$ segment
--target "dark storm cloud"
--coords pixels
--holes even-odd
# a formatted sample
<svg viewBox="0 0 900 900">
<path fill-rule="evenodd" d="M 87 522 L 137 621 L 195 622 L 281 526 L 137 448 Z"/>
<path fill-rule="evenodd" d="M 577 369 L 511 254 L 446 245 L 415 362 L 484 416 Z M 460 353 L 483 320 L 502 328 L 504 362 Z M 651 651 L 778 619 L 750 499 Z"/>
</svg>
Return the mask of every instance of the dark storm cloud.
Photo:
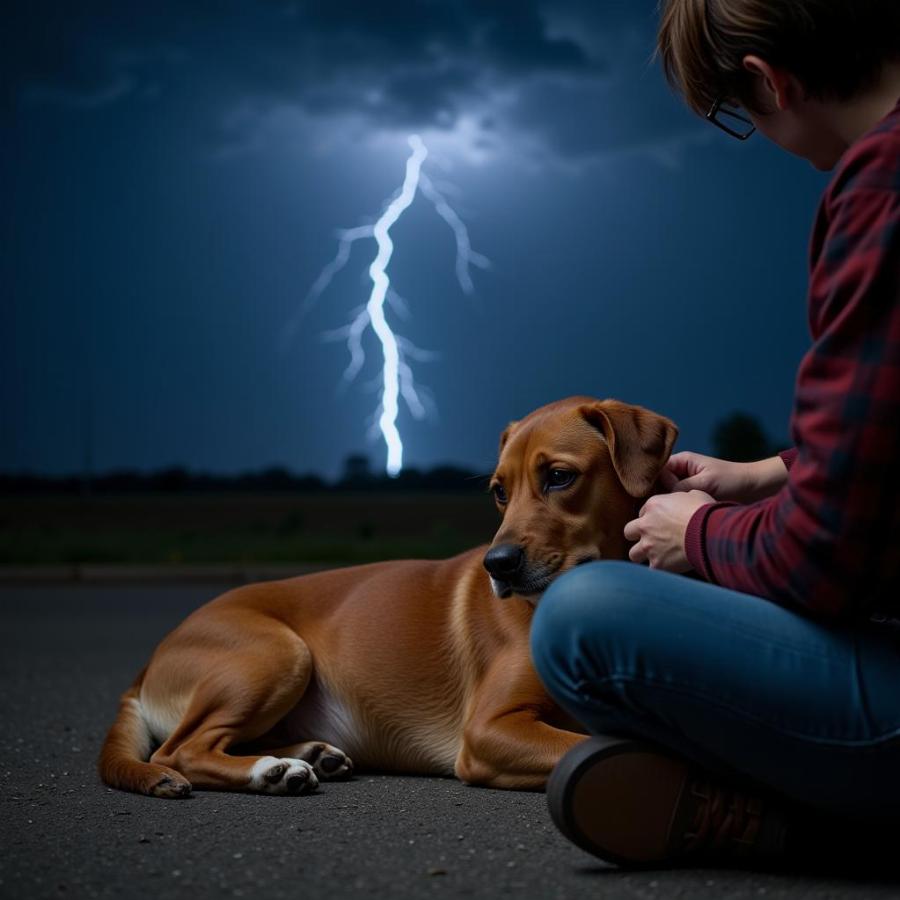
<svg viewBox="0 0 900 900">
<path fill-rule="evenodd" d="M 383 61 L 389 64 L 405 57 L 430 58 L 443 53 L 476 54 L 489 66 L 504 69 L 560 68 L 582 68 L 589 64 L 582 48 L 573 40 L 548 38 L 545 23 L 536 4 L 527 0 L 512 3 L 507 0 L 435 0 L 429 3 L 418 0 L 395 0 L 385 3 L 373 3 L 369 0 L 348 0 L 340 3 L 322 4 L 298 3 L 284 7 L 316 34 L 343 37 L 356 44 L 363 42 L 388 51 Z"/>
<path fill-rule="evenodd" d="M 38 1 L 20 5 L 11 22 L 12 44 L 3 64 L 14 96 L 21 105 L 53 103 L 84 112 L 127 102 L 185 102 L 202 107 L 210 125 L 251 130 L 268 110 L 291 107 L 322 121 L 351 115 L 378 129 L 454 127 L 462 115 L 475 116 L 499 140 L 513 141 L 521 134 L 537 138 L 548 154 L 580 158 L 625 141 L 636 143 L 678 131 L 663 119 L 647 119 L 640 136 L 628 135 L 616 124 L 623 114 L 617 97 L 624 72 L 609 64 L 619 43 L 638 29 L 650 49 L 653 6 L 649 1 L 594 3 L 577 0 L 414 0 L 318 2 L 167 0 L 150 5 L 100 0 L 64 4 Z M 659 105 L 662 90 L 656 83 L 651 92 Z"/>
<path fill-rule="evenodd" d="M 40 3 L 22 4 L 13 16 L 6 66 L 16 88 L 38 85 L 73 95 L 98 93 L 116 74 L 139 72 L 147 61 L 158 65 L 174 52 L 228 82 L 244 83 L 249 90 L 301 94 L 338 74 L 381 73 L 418 65 L 438 74 L 465 59 L 471 67 L 495 72 L 589 69 L 592 65 L 575 41 L 547 37 L 537 6 L 524 0 L 514 3 L 486 0 L 425 2 L 406 0 L 377 3 L 365 0 L 325 3 L 228 2 L 216 4 L 195 0 L 142 4 L 90 0 L 76 4 Z"/>
</svg>

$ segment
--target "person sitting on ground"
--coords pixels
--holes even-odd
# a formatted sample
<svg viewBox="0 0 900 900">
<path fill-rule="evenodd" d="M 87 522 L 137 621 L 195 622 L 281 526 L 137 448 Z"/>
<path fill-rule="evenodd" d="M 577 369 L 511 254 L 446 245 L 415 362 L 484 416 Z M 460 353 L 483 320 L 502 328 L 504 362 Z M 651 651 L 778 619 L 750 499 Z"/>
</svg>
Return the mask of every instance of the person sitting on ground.
<svg viewBox="0 0 900 900">
<path fill-rule="evenodd" d="M 693 109 L 741 141 L 757 130 L 781 147 L 834 174 L 820 204 L 812 235 L 808 307 L 812 344 L 798 370 L 790 429 L 794 448 L 768 460 L 742 465 L 683 451 L 672 456 L 660 480 L 664 492 L 652 496 L 625 529 L 631 561 L 598 561 L 558 578 L 541 599 L 532 625 L 532 654 L 537 671 L 554 700 L 596 735 L 564 756 L 547 786 L 551 814 L 564 834 L 588 851 L 617 864 L 641 865 L 708 860 L 777 858 L 820 851 L 826 836 L 862 834 L 866 825 L 900 824 L 900 646 L 900 592 L 900 67 L 900 4 L 894 0 L 663 0 L 658 49 L 666 74 Z"/>
</svg>

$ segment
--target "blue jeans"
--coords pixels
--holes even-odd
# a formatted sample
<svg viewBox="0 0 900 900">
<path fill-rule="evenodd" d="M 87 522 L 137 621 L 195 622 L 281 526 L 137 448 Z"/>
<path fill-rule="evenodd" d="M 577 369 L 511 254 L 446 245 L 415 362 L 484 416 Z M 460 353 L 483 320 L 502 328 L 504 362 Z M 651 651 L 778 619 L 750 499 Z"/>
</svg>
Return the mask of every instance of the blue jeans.
<svg viewBox="0 0 900 900">
<path fill-rule="evenodd" d="M 722 776 L 769 788 L 796 804 L 846 818 L 900 823 L 900 627 L 894 622 L 823 622 L 760 599 L 690 578 L 622 561 L 601 561 L 580 566 L 556 580 L 542 598 L 532 623 L 531 642 L 534 665 L 552 697 L 592 733 L 618 734 L 652 740 Z"/>
</svg>

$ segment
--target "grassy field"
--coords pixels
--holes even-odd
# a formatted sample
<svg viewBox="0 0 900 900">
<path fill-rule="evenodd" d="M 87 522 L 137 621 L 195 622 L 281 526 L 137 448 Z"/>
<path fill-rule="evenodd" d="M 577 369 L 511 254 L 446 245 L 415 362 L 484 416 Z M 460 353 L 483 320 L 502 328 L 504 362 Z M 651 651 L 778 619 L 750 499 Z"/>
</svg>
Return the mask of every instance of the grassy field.
<svg viewBox="0 0 900 900">
<path fill-rule="evenodd" d="M 491 540 L 499 519 L 489 496 L 477 494 L 393 494 L 375 493 L 152 495 L 80 497 L 72 496 L 0 496 L 0 564 L 157 563 L 279 562 L 348 563 L 397 558 L 442 558 Z"/>
</svg>

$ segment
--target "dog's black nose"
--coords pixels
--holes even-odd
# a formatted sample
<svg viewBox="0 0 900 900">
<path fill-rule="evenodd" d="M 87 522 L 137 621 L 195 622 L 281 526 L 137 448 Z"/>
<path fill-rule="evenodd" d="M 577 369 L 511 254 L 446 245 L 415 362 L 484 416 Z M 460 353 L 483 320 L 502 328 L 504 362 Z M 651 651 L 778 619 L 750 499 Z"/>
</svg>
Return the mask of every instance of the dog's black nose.
<svg viewBox="0 0 900 900">
<path fill-rule="evenodd" d="M 484 559 L 484 566 L 493 577 L 500 579 L 509 579 L 519 571 L 524 561 L 524 551 L 521 546 L 513 544 L 501 544 L 488 550 Z"/>
</svg>

